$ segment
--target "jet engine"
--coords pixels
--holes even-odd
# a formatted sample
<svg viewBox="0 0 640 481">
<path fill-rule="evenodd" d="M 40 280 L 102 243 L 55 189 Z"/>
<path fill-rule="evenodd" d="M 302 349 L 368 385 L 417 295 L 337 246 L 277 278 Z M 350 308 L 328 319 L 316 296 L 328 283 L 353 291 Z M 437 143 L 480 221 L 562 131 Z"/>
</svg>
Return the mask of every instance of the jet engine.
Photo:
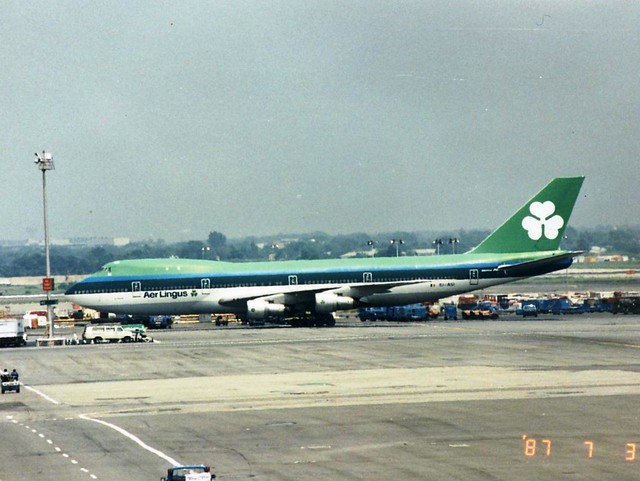
<svg viewBox="0 0 640 481">
<path fill-rule="evenodd" d="M 346 296 L 339 295 L 333 292 L 320 292 L 315 295 L 315 310 L 319 313 L 328 313 L 344 309 L 350 309 L 354 307 L 356 302 L 353 298 Z"/>
<path fill-rule="evenodd" d="M 270 302 L 263 299 L 255 299 L 247 301 L 247 306 L 248 318 L 253 319 L 265 319 L 271 316 L 279 316 L 284 315 L 286 306 L 281 304 Z"/>
</svg>

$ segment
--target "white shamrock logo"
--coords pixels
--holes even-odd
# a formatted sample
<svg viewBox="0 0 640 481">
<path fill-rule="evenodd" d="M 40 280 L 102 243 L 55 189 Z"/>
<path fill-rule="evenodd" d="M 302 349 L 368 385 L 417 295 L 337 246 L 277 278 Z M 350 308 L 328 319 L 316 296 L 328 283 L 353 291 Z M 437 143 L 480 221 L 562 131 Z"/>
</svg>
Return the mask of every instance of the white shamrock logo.
<svg viewBox="0 0 640 481">
<path fill-rule="evenodd" d="M 529 209 L 531 214 L 536 217 L 526 216 L 522 221 L 522 227 L 528 232 L 528 236 L 533 240 L 538 240 L 544 235 L 548 239 L 556 239 L 559 234 L 559 230 L 564 226 L 564 219 L 559 215 L 553 215 L 555 211 L 555 207 L 554 203 L 550 201 L 540 202 L 535 201 L 531 204 Z"/>
</svg>

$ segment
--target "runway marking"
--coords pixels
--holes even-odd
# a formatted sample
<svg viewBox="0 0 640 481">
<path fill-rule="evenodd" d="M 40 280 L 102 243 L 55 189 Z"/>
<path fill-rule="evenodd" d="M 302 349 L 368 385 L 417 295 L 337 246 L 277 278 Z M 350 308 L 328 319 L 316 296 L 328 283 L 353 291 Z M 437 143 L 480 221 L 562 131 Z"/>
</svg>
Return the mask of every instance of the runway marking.
<svg viewBox="0 0 640 481">
<path fill-rule="evenodd" d="M 19 423 L 12 415 L 7 415 L 6 418 L 15 424 L 21 426 L 35 434 L 40 438 L 46 441 L 50 445 L 54 444 L 53 440 L 49 438 L 44 434 L 40 432 L 36 429 L 29 426 L 23 423 Z M 79 464 L 79 461 L 73 458 L 67 453 L 62 452 L 61 448 L 57 446 L 53 446 L 54 450 L 59 453 L 65 458 L 69 460 L 72 464 L 77 465 Z M 79 469 L 85 473 L 89 474 L 92 479 L 98 479 L 96 475 L 90 473 L 90 471 L 86 468 L 83 467 Z"/>
<path fill-rule="evenodd" d="M 52 398 L 44 393 L 32 387 L 23 384 L 23 387 L 29 390 L 42 397 L 48 401 L 54 404 L 59 405 L 60 403 L 56 400 Z"/>
<path fill-rule="evenodd" d="M 150 446 L 142 441 L 141 439 L 122 428 L 114 424 L 98 419 L 90 417 L 84 414 L 78 415 L 82 419 L 94 422 L 108 427 L 118 432 L 129 439 L 133 441 L 144 449 L 154 454 L 170 463 L 172 465 L 179 465 L 180 463 L 166 454 L 159 450 Z"/>
</svg>

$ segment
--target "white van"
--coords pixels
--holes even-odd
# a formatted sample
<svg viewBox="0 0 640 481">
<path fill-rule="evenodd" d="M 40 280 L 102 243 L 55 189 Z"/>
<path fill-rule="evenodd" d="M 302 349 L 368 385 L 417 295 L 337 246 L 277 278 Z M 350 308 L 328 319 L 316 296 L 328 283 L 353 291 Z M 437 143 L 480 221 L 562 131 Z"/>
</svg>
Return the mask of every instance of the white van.
<svg viewBox="0 0 640 481">
<path fill-rule="evenodd" d="M 130 342 L 134 340 L 134 334 L 131 330 L 125 329 L 119 325 L 87 325 L 84 329 L 82 336 L 83 341 L 96 343 L 105 342 Z"/>
</svg>

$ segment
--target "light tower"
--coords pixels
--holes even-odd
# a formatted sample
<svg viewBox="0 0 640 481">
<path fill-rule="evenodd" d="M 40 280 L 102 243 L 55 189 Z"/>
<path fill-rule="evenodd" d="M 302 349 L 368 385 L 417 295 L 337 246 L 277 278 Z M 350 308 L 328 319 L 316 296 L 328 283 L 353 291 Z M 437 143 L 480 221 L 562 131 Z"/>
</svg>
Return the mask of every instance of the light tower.
<svg viewBox="0 0 640 481">
<path fill-rule="evenodd" d="M 404 244 L 404 241 L 401 239 L 391 239 L 390 242 L 391 245 L 395 245 L 396 255 L 396 257 L 399 257 L 399 248 L 400 244 Z"/>
<path fill-rule="evenodd" d="M 439 238 L 433 241 L 433 244 L 436 248 L 436 255 L 440 255 L 440 247 L 443 243 L 443 240 Z"/>
<path fill-rule="evenodd" d="M 452 246 L 452 253 L 455 254 L 456 252 L 456 247 L 454 246 L 460 242 L 458 238 L 449 238 L 449 244 L 453 245 Z"/>
<path fill-rule="evenodd" d="M 40 303 L 46 304 L 47 312 L 47 324 L 48 338 L 51 339 L 54 337 L 54 322 L 52 305 L 56 302 L 50 298 L 51 292 L 54 288 L 53 278 L 51 276 L 49 246 L 48 221 L 47 202 L 46 179 L 46 171 L 55 169 L 52 154 L 43 150 L 41 154 L 35 153 L 35 164 L 42 172 L 43 196 L 44 226 L 44 237 L 46 265 L 46 276 L 43 280 L 42 287 L 46 294 L 46 301 Z"/>
<path fill-rule="evenodd" d="M 375 257 L 375 249 L 374 244 L 375 246 L 376 241 L 372 240 L 368 240 L 367 243 L 370 249 L 371 257 Z"/>
</svg>

